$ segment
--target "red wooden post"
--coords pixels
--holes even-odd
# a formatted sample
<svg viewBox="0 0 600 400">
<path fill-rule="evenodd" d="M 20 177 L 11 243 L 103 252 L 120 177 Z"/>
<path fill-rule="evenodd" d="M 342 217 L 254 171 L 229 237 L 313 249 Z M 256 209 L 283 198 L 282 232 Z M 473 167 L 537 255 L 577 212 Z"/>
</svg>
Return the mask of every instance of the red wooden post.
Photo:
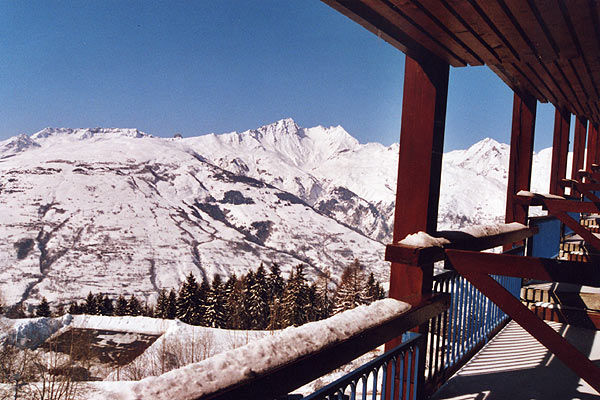
<svg viewBox="0 0 600 400">
<path fill-rule="evenodd" d="M 596 125 L 590 122 L 588 125 L 587 146 L 587 151 L 585 167 L 586 171 L 591 171 L 591 165 L 595 163 L 598 144 L 598 130 Z"/>
<path fill-rule="evenodd" d="M 402 240 L 406 235 L 421 231 L 432 233 L 437 230 L 437 222 L 446 110 L 449 70 L 447 63 L 433 57 L 418 61 L 406 56 L 397 185 L 393 239 L 396 242 Z M 419 303 L 424 294 L 430 294 L 432 289 L 433 264 L 421 267 L 392 263 L 391 267 L 389 296 L 415 305 Z M 387 351 L 400 343 L 401 337 L 386 344 Z M 426 351 L 421 351 L 420 365 L 424 365 Z M 427 335 L 427 328 L 425 324 L 419 328 L 419 332 Z M 419 378 L 421 388 L 424 376 Z"/>
<path fill-rule="evenodd" d="M 594 147 L 593 145 L 591 162 L 589 164 L 589 169 L 591 172 L 591 165 L 600 163 L 600 139 L 599 124 L 590 124 L 590 137 L 594 137 L 593 141 Z"/>
<path fill-rule="evenodd" d="M 514 222 L 527 223 L 527 214 L 524 208 L 515 201 L 513 196 L 521 190 L 529 190 L 530 186 L 533 151 L 533 147 L 535 123 L 537 101 L 534 97 L 527 93 L 519 94 L 515 92 L 513 102 L 513 108 L 511 142 L 508 177 L 506 208 L 505 220 L 507 223 Z"/>
<path fill-rule="evenodd" d="M 583 117 L 578 116 L 575 120 L 574 144 L 573 155 L 572 169 L 571 174 L 571 179 L 578 179 L 578 171 L 583 168 L 584 163 L 585 145 L 586 141 L 587 119 Z"/>
<path fill-rule="evenodd" d="M 569 142 L 570 114 L 566 109 L 555 108 L 554 132 L 553 143 L 549 194 L 564 195 L 564 190 L 560 185 L 561 180 L 566 177 L 567 158 Z"/>
<path fill-rule="evenodd" d="M 407 235 L 418 231 L 435 232 L 437 228 L 437 222 L 447 95 L 449 68 L 447 63 L 431 58 L 425 62 L 418 62 L 407 56 L 406 60 L 397 186 L 393 239 L 395 243 Z M 431 291 L 431 271 L 423 272 L 421 268 L 394 263 L 391 270 L 390 287 L 390 296 L 416 305 L 421 299 L 421 295 Z"/>
</svg>

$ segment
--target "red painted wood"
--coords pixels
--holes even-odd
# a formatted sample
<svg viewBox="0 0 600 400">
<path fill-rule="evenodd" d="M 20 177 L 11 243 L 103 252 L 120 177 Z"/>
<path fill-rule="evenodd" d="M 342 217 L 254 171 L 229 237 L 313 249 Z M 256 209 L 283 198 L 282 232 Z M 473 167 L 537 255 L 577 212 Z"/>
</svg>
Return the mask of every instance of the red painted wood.
<svg viewBox="0 0 600 400">
<path fill-rule="evenodd" d="M 527 214 L 525 209 L 514 201 L 513 195 L 522 190 L 529 190 L 530 186 L 532 161 L 536 110 L 537 101 L 534 97 L 528 94 L 517 94 L 516 91 L 514 95 L 513 106 L 511 143 L 508 178 L 507 197 L 505 223 L 518 222 L 526 224 Z"/>
<path fill-rule="evenodd" d="M 600 153 L 600 145 L 599 128 L 598 124 L 589 123 L 588 128 L 588 154 L 586 162 L 586 171 L 592 171 L 591 164 L 598 164 Z"/>
<path fill-rule="evenodd" d="M 485 273 L 476 272 L 482 265 L 480 257 L 483 253 L 454 250 L 447 250 L 448 257 L 457 271 L 514 320 L 554 354 L 573 371 L 600 393 L 600 369 L 559 334 L 541 320 L 530 310 L 492 278 Z M 503 274 L 502 268 L 500 268 L 494 273 Z"/>
<path fill-rule="evenodd" d="M 532 257 L 525 257 L 518 255 L 477 252 L 466 250 L 448 249 L 445 254 L 468 254 L 468 258 L 473 261 L 462 266 L 463 270 L 471 273 L 486 274 L 496 274 L 507 276 L 548 281 L 570 283 L 578 285 L 586 285 L 600 288 L 600 277 L 597 272 L 597 267 L 592 263 L 581 261 L 570 261 Z"/>
<path fill-rule="evenodd" d="M 408 57 L 406 61 L 398 171 L 394 230 L 393 238 L 395 243 L 407 235 L 419 231 L 436 232 L 437 222 L 445 121 L 449 66 L 443 62 L 431 59 L 427 64 L 418 62 Z M 390 297 L 411 302 L 419 301 L 420 294 L 431 289 L 425 289 L 431 277 L 424 277 L 421 269 L 394 264 L 392 268 L 390 287 Z"/>
<path fill-rule="evenodd" d="M 562 179 L 566 178 L 567 157 L 569 141 L 570 113 L 564 109 L 556 108 L 555 113 L 554 130 L 552 156 L 549 193 L 557 195 L 564 195 L 564 189 L 559 186 Z"/>
<path fill-rule="evenodd" d="M 581 169 L 583 169 L 584 164 L 584 160 L 586 139 L 587 123 L 587 119 L 578 116 L 575 120 L 574 145 L 572 166 L 571 177 L 573 179 L 577 179 L 577 172 Z"/>
<path fill-rule="evenodd" d="M 406 57 L 397 185 L 393 239 L 396 243 L 407 235 L 420 231 L 431 233 L 437 231 L 437 222 L 446 110 L 449 72 L 448 64 L 432 57 L 426 61 L 419 61 Z M 405 301 L 411 304 L 418 304 L 423 296 L 431 293 L 433 274 L 433 264 L 417 267 L 393 262 L 391 268 L 389 297 Z M 399 338 L 386 344 L 386 348 L 391 348 L 399 343 Z"/>
</svg>

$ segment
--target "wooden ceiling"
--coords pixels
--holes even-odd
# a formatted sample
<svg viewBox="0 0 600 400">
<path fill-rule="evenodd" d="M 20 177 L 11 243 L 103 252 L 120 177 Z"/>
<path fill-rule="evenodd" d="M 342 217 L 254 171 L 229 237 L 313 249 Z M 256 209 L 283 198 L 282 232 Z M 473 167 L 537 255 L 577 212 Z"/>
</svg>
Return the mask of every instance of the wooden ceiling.
<svg viewBox="0 0 600 400">
<path fill-rule="evenodd" d="M 486 65 L 514 90 L 528 92 L 542 102 L 550 102 L 559 107 L 565 107 L 572 113 L 600 124 L 600 0 L 321 0 L 373 32 L 415 59 L 422 59 L 434 55 L 456 67 Z"/>
</svg>

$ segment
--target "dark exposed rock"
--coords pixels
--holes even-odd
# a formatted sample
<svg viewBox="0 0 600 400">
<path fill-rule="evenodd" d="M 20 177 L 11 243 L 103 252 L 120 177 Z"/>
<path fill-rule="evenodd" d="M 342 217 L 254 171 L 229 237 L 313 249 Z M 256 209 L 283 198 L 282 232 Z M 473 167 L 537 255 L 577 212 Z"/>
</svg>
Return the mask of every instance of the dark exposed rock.
<svg viewBox="0 0 600 400">
<path fill-rule="evenodd" d="M 17 258 L 20 260 L 26 258 L 29 253 L 33 249 L 35 242 L 33 239 L 29 238 L 23 238 L 25 239 L 21 239 L 14 244 L 14 246 L 17 250 Z"/>
<path fill-rule="evenodd" d="M 236 205 L 247 204 L 254 204 L 254 199 L 245 197 L 242 193 L 238 191 L 231 190 L 226 192 L 225 193 L 223 199 L 219 202 L 223 203 Z"/>
</svg>

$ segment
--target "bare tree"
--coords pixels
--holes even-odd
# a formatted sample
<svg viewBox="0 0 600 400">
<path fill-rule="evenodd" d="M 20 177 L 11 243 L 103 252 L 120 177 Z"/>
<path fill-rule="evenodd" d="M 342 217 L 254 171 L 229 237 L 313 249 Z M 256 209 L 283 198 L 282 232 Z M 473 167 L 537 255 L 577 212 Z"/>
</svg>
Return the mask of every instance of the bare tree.
<svg viewBox="0 0 600 400">
<path fill-rule="evenodd" d="M 193 329 L 190 335 L 183 335 L 182 337 L 168 336 L 163 337 L 161 341 L 149 349 L 130 363 L 122 367 L 117 373 L 117 379 L 139 380 L 149 376 L 157 376 L 174 369 L 179 368 L 192 363 L 198 362 L 210 357 L 214 354 L 214 334 L 208 330 L 202 330 L 199 332 Z"/>
<path fill-rule="evenodd" d="M 59 353 L 54 351 L 44 352 L 41 351 L 37 353 L 33 363 L 33 368 L 36 378 L 36 382 L 30 385 L 33 400 L 70 400 L 75 398 L 78 388 L 77 375 L 82 368 L 76 364 L 70 354 Z"/>
</svg>

